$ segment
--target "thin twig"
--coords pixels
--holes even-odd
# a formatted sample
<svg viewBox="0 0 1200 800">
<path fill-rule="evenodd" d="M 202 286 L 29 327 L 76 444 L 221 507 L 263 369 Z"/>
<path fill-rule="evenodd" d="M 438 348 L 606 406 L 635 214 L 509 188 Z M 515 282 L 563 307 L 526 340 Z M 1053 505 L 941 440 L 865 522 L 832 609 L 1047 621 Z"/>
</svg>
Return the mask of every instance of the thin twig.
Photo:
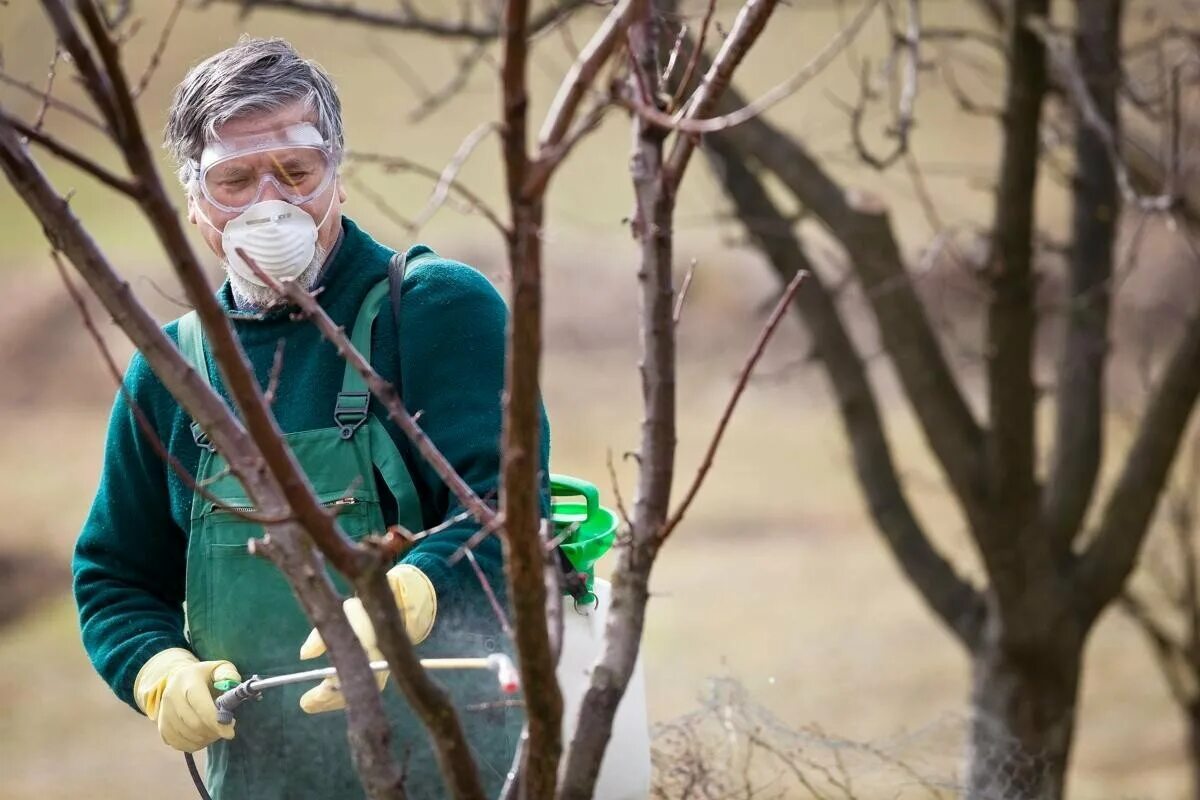
<svg viewBox="0 0 1200 800">
<path fill-rule="evenodd" d="M 472 550 L 468 548 L 464 552 L 480 584 L 505 635 L 512 639 L 512 628 L 490 584 L 478 563 Z"/>
<path fill-rule="evenodd" d="M 632 524 L 630 516 L 624 503 L 612 456 L 612 451 L 609 447 L 606 452 L 606 464 L 613 490 L 614 496 L 618 511 L 627 530 L 632 528 Z"/>
<path fill-rule="evenodd" d="M 921 31 L 918 0 L 908 0 L 908 11 L 905 35 L 896 37 L 898 47 L 906 53 L 904 76 L 894 124 L 888 132 L 896 141 L 893 147 L 886 155 L 876 156 L 870 149 L 861 135 L 861 127 L 870 94 L 868 72 L 864 65 L 862 76 L 863 89 L 860 100 L 852 111 L 852 140 L 861 159 L 875 170 L 883 172 L 908 153 L 910 133 L 914 123 L 915 103 L 918 91 Z"/>
<path fill-rule="evenodd" d="M 681 102 L 687 91 L 699 62 L 713 18 L 716 7 L 716 0 L 708 0 L 708 4 L 700 27 L 698 36 L 687 65 L 668 107 L 668 111 L 673 112 L 679 110 Z"/>
<path fill-rule="evenodd" d="M 694 277 L 697 264 L 697 259 L 693 258 L 690 263 L 677 295 L 675 306 L 672 317 L 675 325 L 679 324 L 681 317 L 683 306 Z"/>
<path fill-rule="evenodd" d="M 698 470 L 681 504 L 672 516 L 665 523 L 658 538 L 665 541 L 682 519 L 698 492 L 714 461 L 716 452 L 738 402 L 748 383 L 752 372 L 800 286 L 809 273 L 800 269 L 791 280 L 760 333 L 739 375 L 737 382 Z"/>
<path fill-rule="evenodd" d="M 440 174 L 438 182 L 422 210 L 414 219 L 414 223 L 419 229 L 427 222 L 444 202 L 451 188 L 456 182 L 456 177 L 478 144 L 489 134 L 496 130 L 496 124 L 489 122 L 480 125 L 463 140 L 454 156 Z"/>
<path fill-rule="evenodd" d="M 184 4 L 184 0 L 176 0 L 160 35 L 159 39 L 147 65 L 132 92 L 132 96 L 136 99 L 143 93 L 148 86 L 155 72 L 159 67 L 169 39 L 179 17 Z"/>
<path fill-rule="evenodd" d="M 46 85 L 41 102 L 32 127 L 39 132 L 44 122 L 46 113 L 51 103 L 52 93 L 57 71 L 57 66 L 62 54 L 61 44 L 56 39 L 54 52 L 48 70 Z"/>
<path fill-rule="evenodd" d="M 277 344 L 269 374 L 267 390 L 264 393 L 264 399 L 268 405 L 272 405 L 275 401 L 284 361 L 283 357 L 286 344 L 286 339 L 281 337 L 277 342 Z"/>
<path fill-rule="evenodd" d="M 349 152 L 346 159 L 356 162 L 379 165 L 387 172 L 411 172 L 441 182 L 444 177 L 443 173 L 403 157 L 375 153 Z M 496 213 L 476 194 L 454 179 L 447 184 L 448 190 L 459 194 L 471 209 L 475 210 L 496 228 L 503 236 L 507 236 L 507 228 Z M 415 230 L 421 226 L 415 221 L 408 223 Z"/>
</svg>

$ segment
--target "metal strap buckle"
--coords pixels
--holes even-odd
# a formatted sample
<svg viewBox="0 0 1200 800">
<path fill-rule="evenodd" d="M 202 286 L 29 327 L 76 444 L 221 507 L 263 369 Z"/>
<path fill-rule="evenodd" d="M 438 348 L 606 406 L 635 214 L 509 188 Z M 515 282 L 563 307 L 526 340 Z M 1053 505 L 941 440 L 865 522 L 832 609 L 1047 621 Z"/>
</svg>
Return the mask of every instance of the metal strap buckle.
<svg viewBox="0 0 1200 800">
<path fill-rule="evenodd" d="M 339 392 L 334 413 L 334 420 L 339 429 L 341 438 L 345 440 L 351 439 L 356 430 L 364 424 L 368 417 L 368 411 L 370 396 L 370 392 Z"/>
<path fill-rule="evenodd" d="M 190 426 L 193 437 L 196 445 L 211 452 L 215 452 L 215 447 L 212 443 L 208 435 L 197 422 L 193 421 Z"/>
</svg>

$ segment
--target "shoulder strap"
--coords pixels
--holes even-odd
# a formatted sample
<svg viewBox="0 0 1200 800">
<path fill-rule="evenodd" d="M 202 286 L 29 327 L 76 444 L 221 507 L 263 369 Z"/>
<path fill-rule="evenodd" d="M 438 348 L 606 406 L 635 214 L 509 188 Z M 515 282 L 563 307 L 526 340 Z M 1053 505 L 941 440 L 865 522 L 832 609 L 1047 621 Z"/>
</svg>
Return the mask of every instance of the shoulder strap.
<svg viewBox="0 0 1200 800">
<path fill-rule="evenodd" d="M 196 311 L 192 310 L 185 314 L 179 319 L 177 330 L 178 347 L 185 360 L 195 369 L 203 380 L 211 385 L 211 377 L 205 352 L 205 346 L 203 330 Z"/>
<path fill-rule="evenodd" d="M 185 314 L 179 319 L 177 327 L 177 345 L 183 357 L 207 384 L 212 385 L 211 375 L 205 349 L 203 330 L 196 311 L 192 310 Z M 191 421 L 190 429 L 197 445 L 212 451 L 213 447 L 208 436 L 196 421 Z"/>
</svg>

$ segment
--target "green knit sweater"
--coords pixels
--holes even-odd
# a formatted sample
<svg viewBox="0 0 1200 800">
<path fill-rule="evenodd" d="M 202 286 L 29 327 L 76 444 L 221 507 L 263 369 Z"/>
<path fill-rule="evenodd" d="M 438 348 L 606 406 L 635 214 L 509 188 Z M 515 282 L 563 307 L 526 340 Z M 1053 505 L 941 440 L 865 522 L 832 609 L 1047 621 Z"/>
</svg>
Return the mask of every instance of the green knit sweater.
<svg viewBox="0 0 1200 800">
<path fill-rule="evenodd" d="M 119 391 L 111 413 L 99 488 L 77 543 L 73 562 L 74 586 L 84 645 L 96 669 L 121 699 L 133 706 L 133 682 L 143 663 L 164 648 L 185 647 L 183 612 L 188 526 L 193 494 L 143 436 L 127 398 Z M 378 372 L 399 387 L 407 410 L 419 413 L 422 429 L 479 496 L 495 498 L 498 489 L 507 310 L 499 294 L 482 274 L 463 264 L 439 258 L 423 261 L 405 276 L 401 313 L 403 335 L 399 352 L 393 315 L 385 309 L 374 327 L 372 362 Z M 261 384 L 266 385 L 278 341 L 286 341 L 273 411 L 285 433 L 330 426 L 345 364 L 310 322 L 294 320 L 286 310 L 255 316 L 236 312 L 227 282 L 218 295 Z M 322 279 L 319 302 L 339 326 L 351 327 L 367 291 L 386 276 L 392 250 L 379 244 L 347 218 L 343 218 L 343 237 Z M 439 619 L 475 602 L 483 592 L 466 559 L 451 568 L 445 561 L 478 527 L 467 520 L 421 541 L 403 558 L 428 574 L 439 597 Z M 190 420 L 138 352 L 125 375 L 125 387 L 171 453 L 191 475 L 196 469 L 200 453 L 189 428 Z M 459 515 L 464 509 L 375 401 L 371 407 L 397 443 L 416 486 L 426 528 Z M 474 551 L 493 585 L 502 585 L 501 543 L 493 535 Z M 549 428 L 543 411 L 540 454 L 543 476 L 548 475 Z M 549 514 L 548 485 L 543 481 L 543 514 Z M 165 325 L 166 334 L 175 341 L 177 322 Z M 216 389 L 226 396 L 218 375 L 214 375 Z"/>
</svg>

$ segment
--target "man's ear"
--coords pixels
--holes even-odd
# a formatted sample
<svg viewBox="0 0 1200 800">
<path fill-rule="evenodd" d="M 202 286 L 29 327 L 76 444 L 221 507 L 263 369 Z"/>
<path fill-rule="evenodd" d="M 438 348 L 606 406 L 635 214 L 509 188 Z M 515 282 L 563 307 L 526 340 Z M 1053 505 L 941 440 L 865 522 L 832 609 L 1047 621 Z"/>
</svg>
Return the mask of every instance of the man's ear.
<svg viewBox="0 0 1200 800">
<path fill-rule="evenodd" d="M 337 189 L 337 195 L 339 204 L 344 204 L 346 200 L 347 196 L 344 183 L 340 175 L 340 174 L 336 177 Z"/>
<path fill-rule="evenodd" d="M 187 217 L 189 222 L 195 226 L 198 222 L 194 195 L 190 190 L 186 192 L 187 202 Z"/>
</svg>

